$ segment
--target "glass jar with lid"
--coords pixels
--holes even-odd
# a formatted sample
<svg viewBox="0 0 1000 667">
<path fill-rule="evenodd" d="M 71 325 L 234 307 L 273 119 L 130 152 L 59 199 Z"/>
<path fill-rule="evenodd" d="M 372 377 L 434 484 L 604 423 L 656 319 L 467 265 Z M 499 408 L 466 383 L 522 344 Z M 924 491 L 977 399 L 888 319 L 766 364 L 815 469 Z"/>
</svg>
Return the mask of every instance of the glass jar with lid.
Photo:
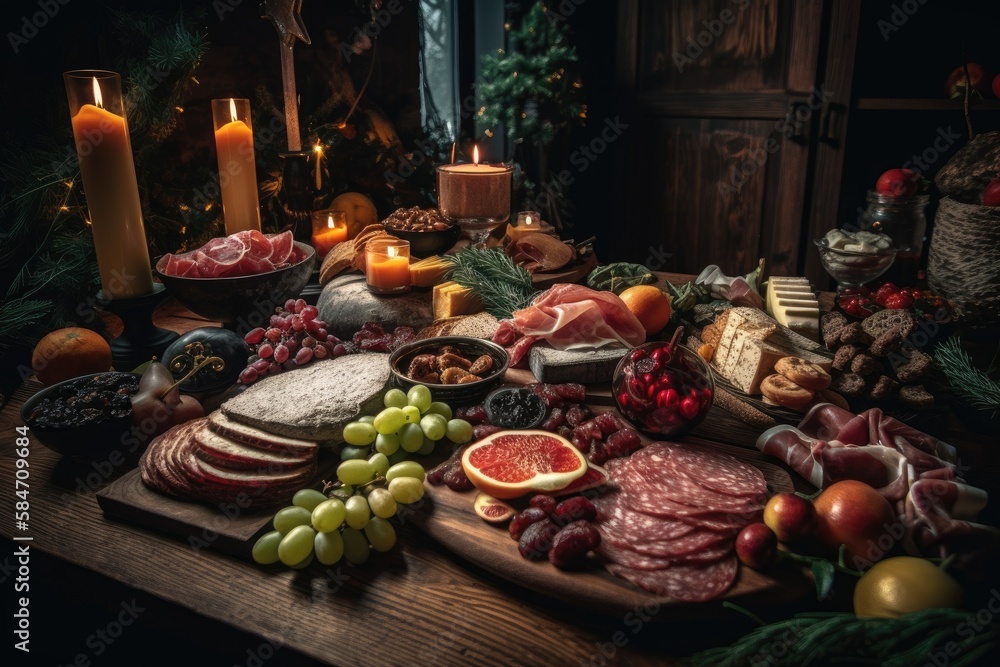
<svg viewBox="0 0 1000 667">
<path fill-rule="evenodd" d="M 867 194 L 867 205 L 863 218 L 870 231 L 884 233 L 890 237 L 897 252 L 894 264 L 884 278 L 901 286 L 913 286 L 917 280 L 926 230 L 926 219 L 925 210 L 929 200 L 929 194 L 919 194 L 907 197 L 894 197 L 881 194 L 870 189 Z"/>
</svg>

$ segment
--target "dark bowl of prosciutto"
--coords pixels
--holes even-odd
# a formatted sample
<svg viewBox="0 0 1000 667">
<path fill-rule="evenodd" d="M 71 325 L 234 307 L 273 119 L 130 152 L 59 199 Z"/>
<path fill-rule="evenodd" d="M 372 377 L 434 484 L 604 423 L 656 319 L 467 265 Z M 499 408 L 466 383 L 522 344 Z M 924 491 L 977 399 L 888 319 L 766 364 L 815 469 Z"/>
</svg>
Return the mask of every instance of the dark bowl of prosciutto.
<svg viewBox="0 0 1000 667">
<path fill-rule="evenodd" d="M 390 355 L 389 362 L 393 385 L 407 391 L 415 384 L 424 384 L 430 389 L 433 400 L 456 405 L 467 405 L 482 402 L 484 398 L 503 378 L 508 367 L 509 357 L 503 347 L 486 340 L 463 336 L 443 336 L 418 340 L 402 345 Z"/>
<path fill-rule="evenodd" d="M 277 307 L 299 294 L 308 282 L 316 263 L 315 249 L 310 245 L 293 240 L 291 231 L 268 236 L 256 231 L 249 231 L 211 240 L 198 249 L 180 254 L 166 254 L 157 261 L 154 272 L 173 297 L 197 315 L 229 324 L 242 323 L 252 329 L 255 319 L 265 322 Z"/>
</svg>

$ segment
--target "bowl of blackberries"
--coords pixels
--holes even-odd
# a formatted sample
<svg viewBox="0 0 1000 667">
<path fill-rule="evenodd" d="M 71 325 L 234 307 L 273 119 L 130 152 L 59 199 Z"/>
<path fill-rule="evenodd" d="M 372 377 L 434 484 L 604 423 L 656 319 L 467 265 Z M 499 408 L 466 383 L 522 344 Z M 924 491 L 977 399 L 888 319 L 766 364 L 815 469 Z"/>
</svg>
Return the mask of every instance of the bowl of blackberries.
<svg viewBox="0 0 1000 667">
<path fill-rule="evenodd" d="M 438 209 L 422 209 L 418 207 L 399 208 L 381 222 L 388 233 L 409 242 L 411 255 L 420 258 L 425 258 L 444 253 L 454 247 L 461 235 L 461 227 L 446 221 Z"/>
<path fill-rule="evenodd" d="M 48 448 L 79 461 L 93 460 L 121 446 L 123 436 L 130 432 L 132 421 L 131 397 L 138 391 L 139 375 L 122 372 L 103 372 L 69 379 L 41 390 L 25 402 L 20 413 L 23 423 L 29 427 L 31 435 Z"/>
</svg>

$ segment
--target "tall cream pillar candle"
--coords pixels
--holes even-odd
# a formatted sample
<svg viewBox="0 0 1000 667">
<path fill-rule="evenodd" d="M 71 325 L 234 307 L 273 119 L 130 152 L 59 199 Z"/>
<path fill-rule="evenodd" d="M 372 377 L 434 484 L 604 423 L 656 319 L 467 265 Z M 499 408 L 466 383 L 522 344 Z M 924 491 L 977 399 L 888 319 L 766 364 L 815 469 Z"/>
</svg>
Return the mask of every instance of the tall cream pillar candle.
<svg viewBox="0 0 1000 667">
<path fill-rule="evenodd" d="M 99 267 L 103 294 L 112 299 L 142 296 L 153 292 L 152 275 L 136 176 L 122 98 L 120 76 L 113 72 L 97 70 L 78 70 L 64 73 L 64 78 L 69 102 L 72 126 Z"/>
<path fill-rule="evenodd" d="M 228 98 L 212 100 L 213 116 L 226 235 L 246 230 L 260 230 L 261 226 L 252 129 L 251 126 L 249 100 Z"/>
</svg>

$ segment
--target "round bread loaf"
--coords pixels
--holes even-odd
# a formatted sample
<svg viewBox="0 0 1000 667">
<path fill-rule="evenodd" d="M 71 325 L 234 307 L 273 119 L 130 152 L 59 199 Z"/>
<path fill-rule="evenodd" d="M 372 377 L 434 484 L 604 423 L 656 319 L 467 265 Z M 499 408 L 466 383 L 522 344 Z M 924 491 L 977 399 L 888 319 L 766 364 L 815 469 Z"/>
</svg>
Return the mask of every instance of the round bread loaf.
<svg viewBox="0 0 1000 667">
<path fill-rule="evenodd" d="M 259 381 L 221 406 L 222 412 L 230 419 L 274 434 L 317 441 L 342 442 L 343 426 L 361 415 L 376 411 L 382 404 L 382 396 L 390 377 L 388 354 L 360 353 L 320 361 L 298 369 L 271 376 Z"/>
</svg>

